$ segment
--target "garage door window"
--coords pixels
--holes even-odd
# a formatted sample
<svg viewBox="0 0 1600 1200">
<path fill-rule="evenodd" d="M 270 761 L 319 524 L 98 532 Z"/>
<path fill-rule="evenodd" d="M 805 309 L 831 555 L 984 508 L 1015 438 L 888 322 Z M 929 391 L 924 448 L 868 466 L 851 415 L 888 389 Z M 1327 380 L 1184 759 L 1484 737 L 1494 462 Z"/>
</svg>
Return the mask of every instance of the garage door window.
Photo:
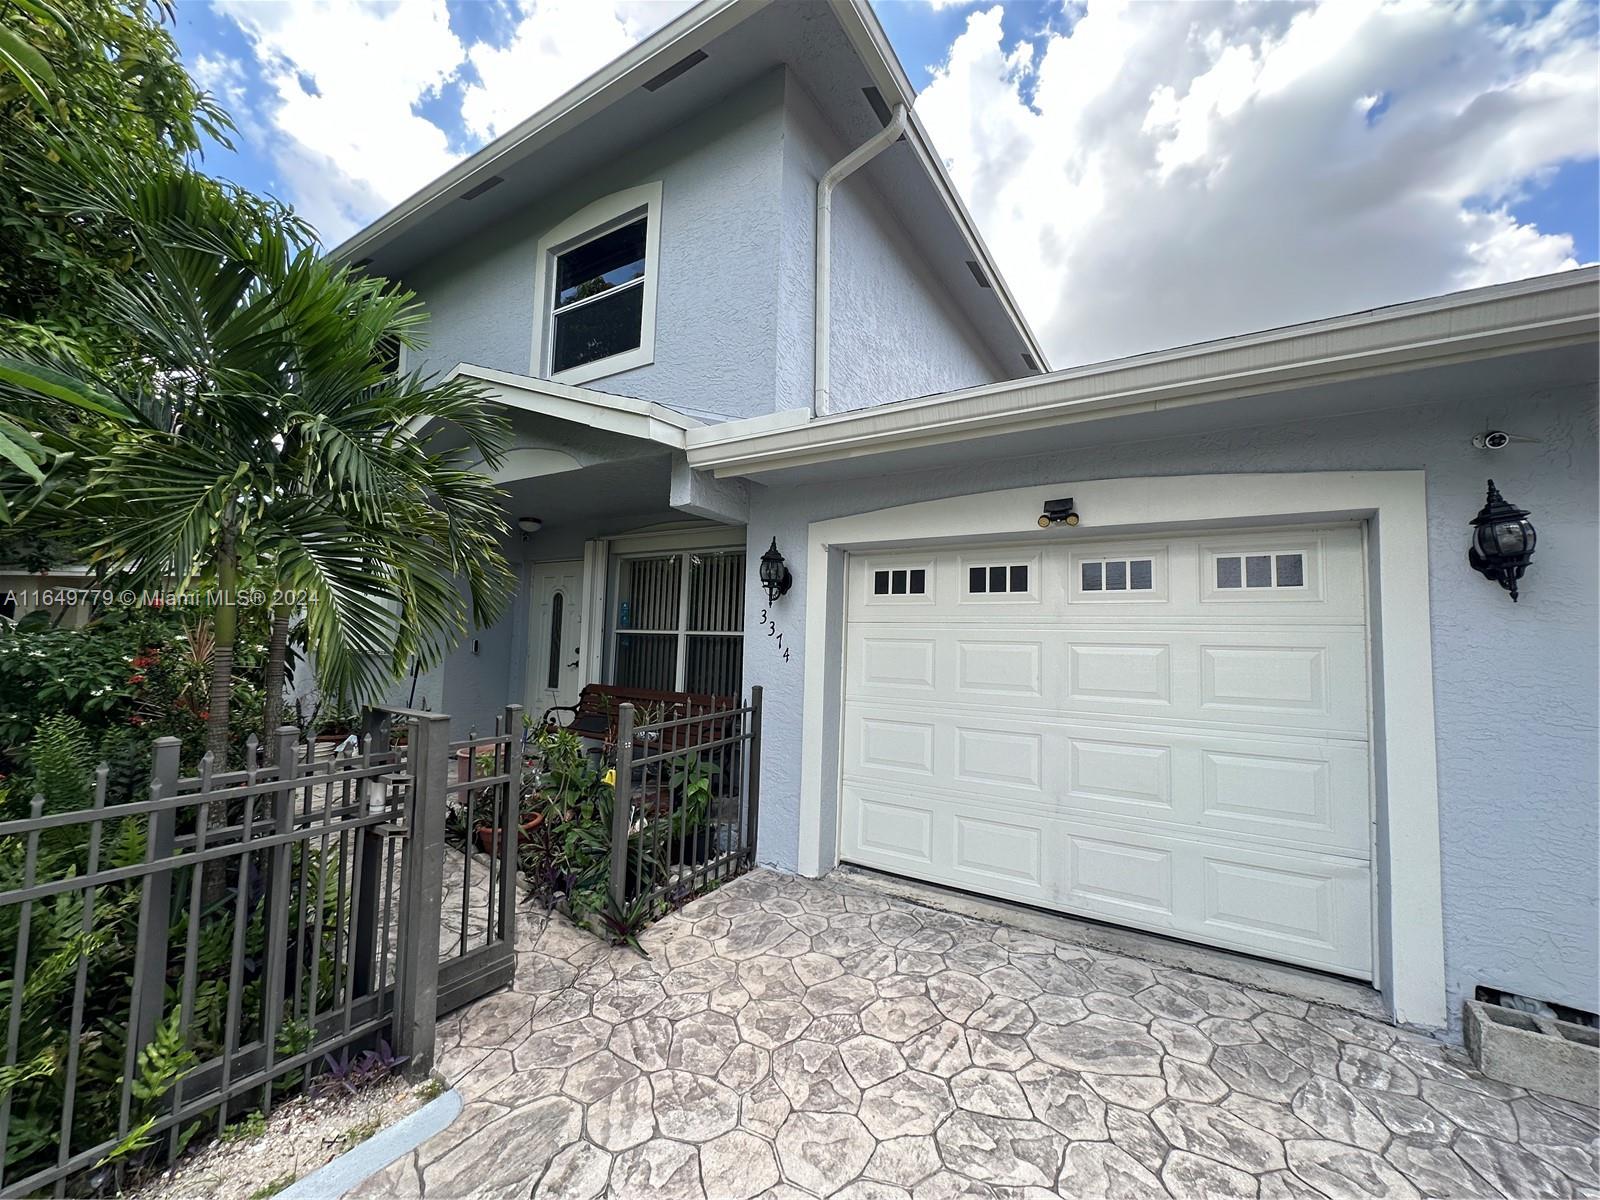
<svg viewBox="0 0 1600 1200">
<path fill-rule="evenodd" d="M 922 595 L 926 593 L 927 569 L 919 568 L 876 569 L 873 574 L 873 594 L 880 597 L 885 596 Z"/>
<path fill-rule="evenodd" d="M 1148 558 L 1128 559 L 1087 560 L 1080 563 L 1081 579 L 1081 590 L 1087 592 L 1152 591 L 1154 586 L 1153 560 Z"/>
<path fill-rule="evenodd" d="M 1010 594 L 1025 593 L 1030 590 L 1029 578 L 1030 573 L 1028 564 L 971 566 L 968 570 L 968 591 L 972 594 Z"/>
<path fill-rule="evenodd" d="M 1216 585 L 1217 589 L 1268 589 L 1301 588 L 1305 585 L 1304 556 L 1300 553 L 1226 555 L 1217 557 L 1215 561 Z"/>
</svg>

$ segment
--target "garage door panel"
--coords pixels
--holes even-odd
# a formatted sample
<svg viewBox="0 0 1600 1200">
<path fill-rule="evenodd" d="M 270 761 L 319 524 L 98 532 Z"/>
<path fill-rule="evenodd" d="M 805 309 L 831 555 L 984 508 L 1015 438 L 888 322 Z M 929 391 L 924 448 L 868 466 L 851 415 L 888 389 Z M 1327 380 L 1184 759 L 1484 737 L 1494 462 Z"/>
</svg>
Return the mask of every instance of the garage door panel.
<svg viewBox="0 0 1600 1200">
<path fill-rule="evenodd" d="M 1039 547 L 902 552 L 852 559 L 843 725 L 841 847 L 845 859 L 971 890 L 1356 976 L 1371 974 L 1371 836 L 1363 544 L 1356 528 L 1072 542 Z"/>
<path fill-rule="evenodd" d="M 1007 811 L 1004 817 L 966 800 L 929 794 L 899 802 L 883 790 L 846 785 L 847 802 L 863 821 L 846 825 L 843 850 L 852 862 L 925 877 L 934 866 L 939 881 L 959 888 L 1179 936 L 1312 967 L 1363 976 L 1370 971 L 1370 875 L 1367 863 L 1337 856 L 1293 854 L 1070 819 Z M 894 845 L 883 846 L 884 813 L 892 824 Z M 913 809 L 926 818 L 926 825 L 912 818 Z"/>
<path fill-rule="evenodd" d="M 947 634 L 947 639 L 953 641 L 952 653 L 955 660 L 954 685 L 956 693 L 975 697 L 996 695 L 1034 700 L 1042 698 L 1045 648 L 1043 640 L 1003 641 L 964 638 Z"/>
<path fill-rule="evenodd" d="M 1039 715 L 1128 718 L 1193 726 L 1256 730 L 1274 729 L 1365 740 L 1367 732 L 1365 633 L 1358 627 L 1331 627 L 1314 630 L 1122 629 L 1039 630 L 1029 639 L 912 624 L 899 630 L 854 631 L 848 645 L 847 690 L 852 699 L 1012 711 L 1030 720 Z"/>
<path fill-rule="evenodd" d="M 1365 793 L 1368 767 L 1365 747 L 1340 741 L 1222 735 L 1211 731 L 1106 725 L 1040 718 L 1022 727 L 1013 719 L 958 710 L 926 711 L 913 718 L 904 708 L 851 705 L 845 711 L 844 778 L 894 788 L 909 794 L 925 791 L 985 797 L 998 808 L 1019 808 L 1046 817 L 1077 813 L 1091 819 L 1161 824 L 1175 831 L 1237 835 L 1259 843 L 1370 858 L 1370 817 L 1364 806 L 1337 803 L 1339 796 Z"/>
</svg>

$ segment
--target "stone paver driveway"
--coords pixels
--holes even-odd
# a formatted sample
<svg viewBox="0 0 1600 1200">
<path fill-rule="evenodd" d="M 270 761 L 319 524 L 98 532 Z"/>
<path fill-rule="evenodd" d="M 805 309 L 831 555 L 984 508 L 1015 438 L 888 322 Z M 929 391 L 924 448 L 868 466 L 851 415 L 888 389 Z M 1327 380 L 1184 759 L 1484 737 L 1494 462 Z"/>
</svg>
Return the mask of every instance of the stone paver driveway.
<svg viewBox="0 0 1600 1200">
<path fill-rule="evenodd" d="M 1580 1196 L 1598 1194 L 1596 1111 L 1501 1085 L 1474 1074 L 1458 1050 L 1346 1013 L 890 899 L 848 881 L 812 881 L 758 871 L 661 921 L 644 939 L 650 958 L 605 946 L 560 921 L 525 915 L 515 990 L 488 997 L 442 1023 L 440 1069 L 463 1093 L 467 1108 L 451 1127 L 362 1186 L 361 1195 L 701 1198 L 835 1196 L 847 1200 L 973 1196 L 1376 1197 Z"/>
</svg>

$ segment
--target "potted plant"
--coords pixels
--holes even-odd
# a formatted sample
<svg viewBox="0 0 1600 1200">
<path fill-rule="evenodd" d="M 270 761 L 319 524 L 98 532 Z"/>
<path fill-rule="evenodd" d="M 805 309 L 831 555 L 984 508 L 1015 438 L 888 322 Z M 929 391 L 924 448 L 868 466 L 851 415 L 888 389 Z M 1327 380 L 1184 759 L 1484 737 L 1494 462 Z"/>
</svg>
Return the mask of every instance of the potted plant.
<svg viewBox="0 0 1600 1200">
<path fill-rule="evenodd" d="M 532 840 L 545 819 L 541 798 L 535 795 L 522 797 L 520 806 L 517 842 L 519 847 Z M 498 828 L 491 821 L 480 821 L 476 828 L 476 838 L 480 851 L 489 853 L 499 834 Z"/>
</svg>

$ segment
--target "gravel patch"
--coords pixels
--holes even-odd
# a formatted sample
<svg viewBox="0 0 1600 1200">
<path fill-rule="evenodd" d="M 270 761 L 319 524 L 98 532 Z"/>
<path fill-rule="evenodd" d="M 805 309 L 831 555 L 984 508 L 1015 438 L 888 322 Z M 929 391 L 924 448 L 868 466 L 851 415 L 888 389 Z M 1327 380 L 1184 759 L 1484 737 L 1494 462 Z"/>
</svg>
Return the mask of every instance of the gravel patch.
<svg viewBox="0 0 1600 1200">
<path fill-rule="evenodd" d="M 362 1141 L 422 1107 L 439 1090 L 432 1083 L 416 1087 L 397 1076 L 377 1082 L 353 1095 L 294 1099 L 275 1109 L 260 1135 L 229 1141 L 214 1138 L 200 1150 L 192 1149 L 168 1169 L 143 1181 L 126 1194 L 136 1200 L 251 1200 L 275 1183 L 288 1184 L 311 1173 Z"/>
</svg>

